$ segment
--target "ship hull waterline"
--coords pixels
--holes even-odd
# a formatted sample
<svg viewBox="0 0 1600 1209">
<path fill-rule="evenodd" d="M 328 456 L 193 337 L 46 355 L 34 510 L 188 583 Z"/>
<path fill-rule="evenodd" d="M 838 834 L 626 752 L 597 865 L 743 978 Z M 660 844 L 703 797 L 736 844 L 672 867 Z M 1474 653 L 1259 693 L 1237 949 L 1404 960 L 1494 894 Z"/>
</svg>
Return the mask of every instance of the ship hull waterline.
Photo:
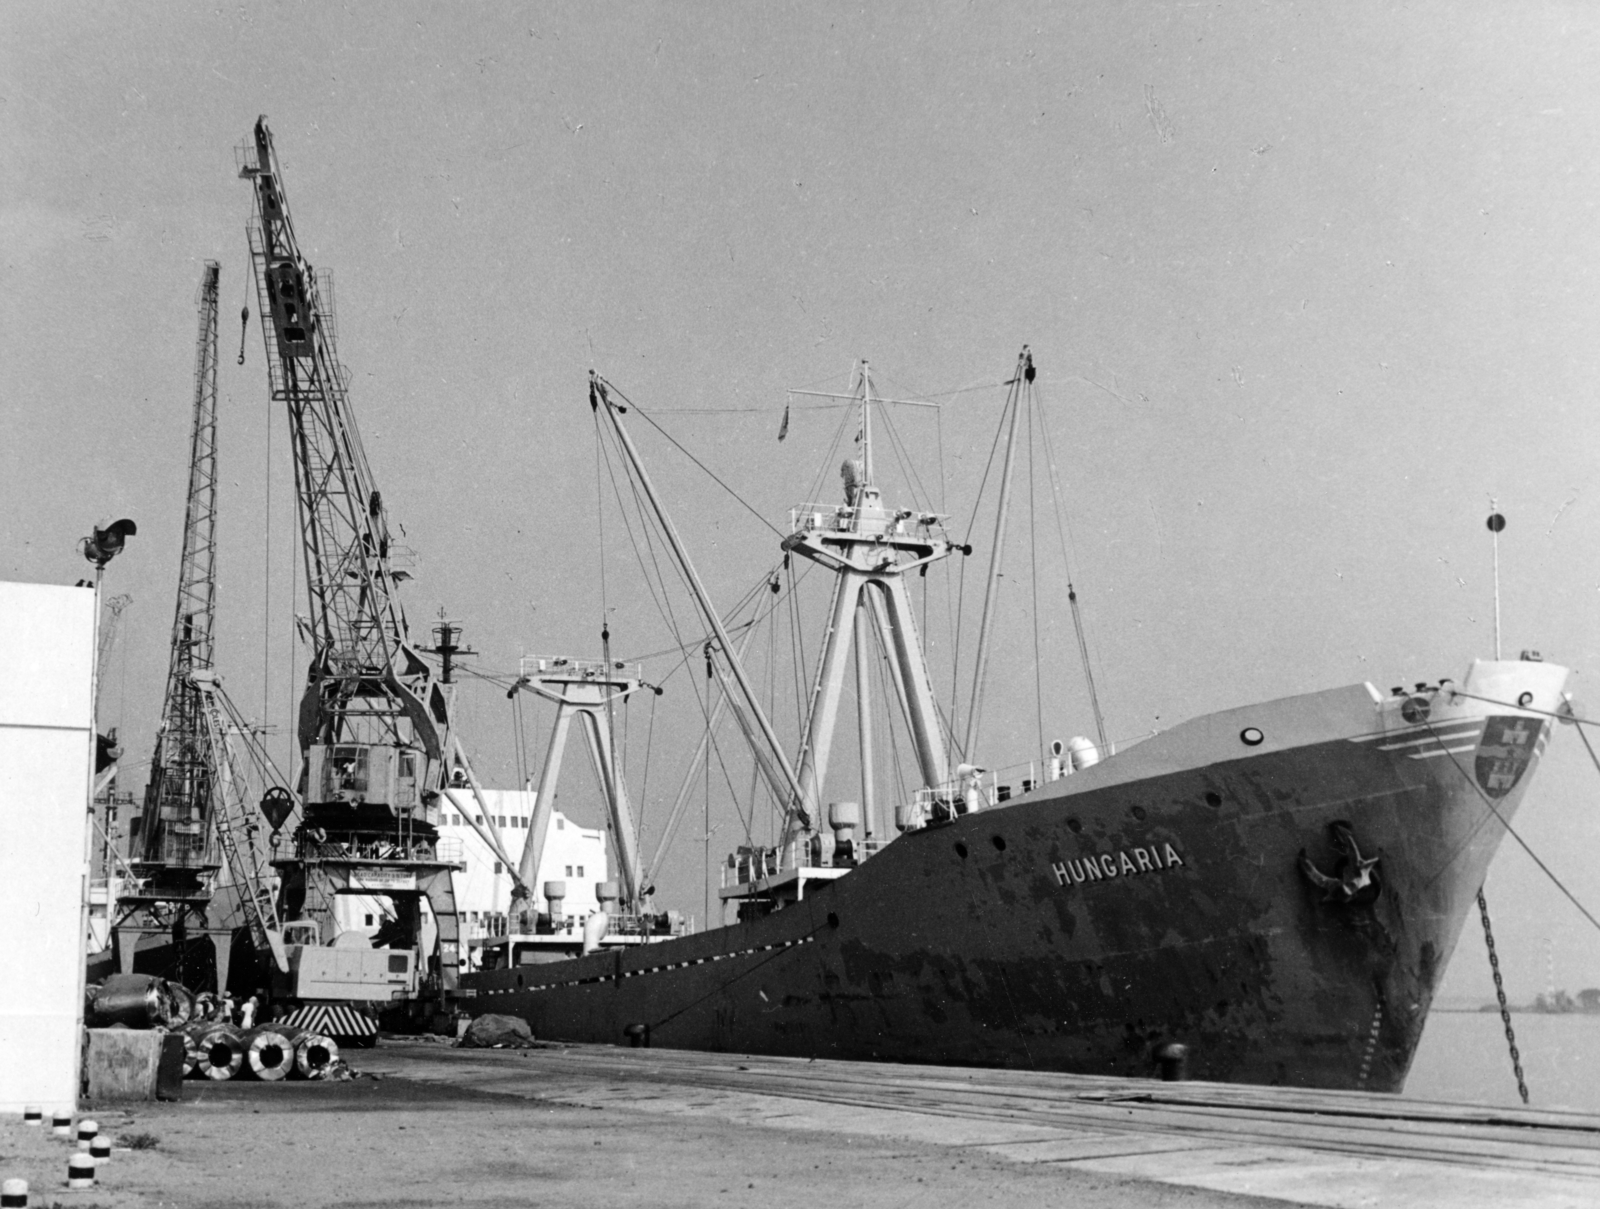
<svg viewBox="0 0 1600 1209">
<path fill-rule="evenodd" d="M 1148 1077 L 1164 1044 L 1185 1044 L 1191 1078 L 1380 1091 L 1401 1091 L 1436 988 L 1499 843 L 1525 792 L 1563 702 L 1567 671 L 1544 663 L 1476 662 L 1463 685 L 1385 699 L 1365 684 L 1203 716 L 1011 802 L 904 835 L 842 878 L 809 886 L 803 899 L 769 915 L 698 934 L 541 965 L 483 971 L 463 979 L 468 1012 L 518 1014 L 543 1038 L 731 1052 L 1038 1069 Z"/>
</svg>

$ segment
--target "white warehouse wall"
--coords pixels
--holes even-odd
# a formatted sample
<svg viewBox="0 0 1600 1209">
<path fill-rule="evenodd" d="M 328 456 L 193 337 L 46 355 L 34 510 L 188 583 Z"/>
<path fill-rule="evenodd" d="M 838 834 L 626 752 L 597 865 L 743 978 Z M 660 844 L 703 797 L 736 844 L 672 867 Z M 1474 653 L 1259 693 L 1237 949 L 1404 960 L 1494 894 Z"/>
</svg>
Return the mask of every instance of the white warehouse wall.
<svg viewBox="0 0 1600 1209">
<path fill-rule="evenodd" d="M 96 593 L 90 589 L 0 582 L 0 745 L 0 971 L 0 1111 L 19 1112 L 26 1106 L 72 1110 L 77 1102 L 85 954 L 84 896 L 87 873 L 87 820 L 93 761 L 92 675 Z"/>
</svg>

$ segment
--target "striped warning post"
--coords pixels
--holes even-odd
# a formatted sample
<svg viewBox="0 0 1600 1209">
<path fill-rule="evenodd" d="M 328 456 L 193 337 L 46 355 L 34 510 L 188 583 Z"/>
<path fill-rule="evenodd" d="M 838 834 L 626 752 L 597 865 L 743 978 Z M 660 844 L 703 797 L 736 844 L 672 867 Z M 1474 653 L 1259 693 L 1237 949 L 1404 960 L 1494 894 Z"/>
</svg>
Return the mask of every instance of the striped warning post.
<svg viewBox="0 0 1600 1209">
<path fill-rule="evenodd" d="M 281 1022 L 282 1027 L 299 1028 L 344 1042 L 377 1037 L 378 1029 L 375 1021 L 355 1008 L 336 1006 L 305 1006 L 297 1009 Z"/>
<path fill-rule="evenodd" d="M 74 1190 L 92 1188 L 95 1184 L 95 1168 L 93 1159 L 86 1153 L 76 1152 L 69 1157 L 67 1187 Z"/>
</svg>

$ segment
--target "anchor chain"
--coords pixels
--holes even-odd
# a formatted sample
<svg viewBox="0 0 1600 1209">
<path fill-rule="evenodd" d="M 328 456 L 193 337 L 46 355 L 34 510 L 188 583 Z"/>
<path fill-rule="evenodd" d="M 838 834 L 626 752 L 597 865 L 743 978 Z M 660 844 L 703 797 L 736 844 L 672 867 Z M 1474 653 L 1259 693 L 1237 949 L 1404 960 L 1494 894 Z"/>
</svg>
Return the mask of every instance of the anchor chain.
<svg viewBox="0 0 1600 1209">
<path fill-rule="evenodd" d="M 1498 1000 L 1499 1009 L 1521 1100 L 1525 1104 L 1529 1104 L 1529 1094 L 1512 1025 L 1485 897 L 1480 886 L 1477 898 L 1492 973 Z"/>
</svg>

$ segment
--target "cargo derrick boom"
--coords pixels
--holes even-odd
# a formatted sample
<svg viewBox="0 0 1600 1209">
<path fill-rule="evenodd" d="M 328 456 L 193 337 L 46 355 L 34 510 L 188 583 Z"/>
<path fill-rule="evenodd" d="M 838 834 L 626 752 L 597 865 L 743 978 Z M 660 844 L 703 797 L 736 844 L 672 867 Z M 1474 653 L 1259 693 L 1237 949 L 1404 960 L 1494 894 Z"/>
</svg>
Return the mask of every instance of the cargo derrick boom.
<svg viewBox="0 0 1600 1209">
<path fill-rule="evenodd" d="M 282 906 L 288 922 L 309 911 L 330 915 L 335 894 L 378 893 L 394 900 L 402 931 L 415 943 L 421 936 L 420 897 L 427 897 L 439 927 L 438 990 L 453 989 L 458 959 L 451 862 L 441 862 L 436 849 L 438 805 L 450 752 L 450 696 L 411 642 L 396 587 L 403 574 L 393 568 L 390 529 L 349 405 L 344 370 L 337 357 L 332 312 L 320 280 L 298 247 L 268 127 L 262 118 L 245 150 L 241 176 L 251 181 L 255 205 L 249 235 L 272 400 L 288 410 L 312 651 L 296 727 L 302 756 L 299 784 L 303 811 L 293 858 L 276 862 L 284 879 Z"/>
</svg>

